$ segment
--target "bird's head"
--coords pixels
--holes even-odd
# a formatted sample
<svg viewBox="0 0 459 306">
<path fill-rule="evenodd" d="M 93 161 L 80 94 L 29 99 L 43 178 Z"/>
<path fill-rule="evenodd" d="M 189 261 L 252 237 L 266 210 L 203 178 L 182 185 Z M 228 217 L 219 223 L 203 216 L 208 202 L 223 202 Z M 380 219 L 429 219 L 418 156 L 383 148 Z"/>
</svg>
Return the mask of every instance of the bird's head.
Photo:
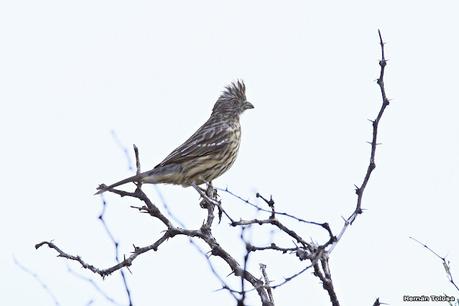
<svg viewBox="0 0 459 306">
<path fill-rule="evenodd" d="M 246 110 L 254 108 L 254 107 L 251 103 L 247 101 L 245 93 L 246 88 L 244 82 L 239 80 L 234 82 L 227 86 L 218 99 L 214 106 L 212 111 L 212 115 L 219 115 L 238 116 Z"/>
</svg>

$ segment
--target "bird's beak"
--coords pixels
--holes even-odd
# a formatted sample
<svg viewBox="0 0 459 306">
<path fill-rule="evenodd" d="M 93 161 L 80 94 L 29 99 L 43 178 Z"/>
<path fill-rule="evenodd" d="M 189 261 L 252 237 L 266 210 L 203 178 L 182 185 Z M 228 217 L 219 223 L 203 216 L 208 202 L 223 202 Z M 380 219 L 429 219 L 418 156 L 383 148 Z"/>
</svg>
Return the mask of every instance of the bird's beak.
<svg viewBox="0 0 459 306">
<path fill-rule="evenodd" d="M 253 104 L 247 101 L 245 101 L 244 105 L 244 109 L 252 109 L 254 108 Z"/>
</svg>

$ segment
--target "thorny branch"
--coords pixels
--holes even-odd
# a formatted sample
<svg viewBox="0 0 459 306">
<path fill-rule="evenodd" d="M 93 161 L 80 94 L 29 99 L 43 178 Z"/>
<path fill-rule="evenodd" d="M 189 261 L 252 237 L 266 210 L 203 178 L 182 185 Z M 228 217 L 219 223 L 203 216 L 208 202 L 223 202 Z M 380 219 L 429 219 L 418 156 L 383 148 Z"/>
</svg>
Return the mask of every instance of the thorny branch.
<svg viewBox="0 0 459 306">
<path fill-rule="evenodd" d="M 186 229 L 175 226 L 157 207 L 147 196 L 141 189 L 141 185 L 139 184 L 134 192 L 128 192 L 116 189 L 109 190 L 122 197 L 127 196 L 135 198 L 143 202 L 145 206 L 137 207 L 139 211 L 148 213 L 153 217 L 161 221 L 167 228 L 161 237 L 152 244 L 144 247 L 139 247 L 135 246 L 130 256 L 123 259 L 113 266 L 103 269 L 98 268 L 86 262 L 79 255 L 72 255 L 64 251 L 51 241 L 44 241 L 35 245 L 36 250 L 44 245 L 55 250 L 59 257 L 78 262 L 82 268 L 87 269 L 103 278 L 123 268 L 128 268 L 138 256 L 151 250 L 157 251 L 160 245 L 170 238 L 181 235 L 193 238 L 198 238 L 205 242 L 208 246 L 212 255 L 219 257 L 225 261 L 232 271 L 234 275 L 250 283 L 257 292 L 260 297 L 263 306 L 272 306 L 266 289 L 263 285 L 263 281 L 241 267 L 237 260 L 228 253 L 217 241 L 212 233 L 212 226 L 214 218 L 214 204 L 217 200 L 214 192 L 208 193 L 215 197 L 208 200 L 206 196 L 202 201 L 207 202 L 203 205 L 207 210 L 207 216 L 206 220 L 199 229 L 193 230 Z M 136 152 L 137 165 L 140 166 L 138 155 Z M 240 293 L 245 297 L 245 289 Z"/>
<path fill-rule="evenodd" d="M 380 30 L 378 30 L 380 49 L 381 47 L 381 60 L 379 61 L 380 69 L 380 73 L 377 82 L 381 91 L 382 103 L 375 120 L 371 120 L 372 126 L 372 135 L 370 155 L 370 161 L 365 174 L 363 181 L 360 186 L 356 186 L 357 202 L 356 207 L 352 214 L 345 220 L 343 228 L 338 235 L 335 243 L 331 247 L 330 252 L 332 251 L 338 241 L 341 239 L 349 225 L 351 225 L 362 212 L 362 201 L 364 192 L 373 171 L 376 167 L 375 161 L 376 149 L 378 144 L 377 140 L 379 123 L 386 108 L 389 104 L 389 99 L 387 98 L 384 83 L 384 76 L 387 63 L 385 56 L 384 42 Z"/>
<path fill-rule="evenodd" d="M 375 159 L 376 154 L 378 130 L 379 124 L 386 108 L 389 104 L 389 100 L 386 95 L 384 80 L 385 69 L 387 62 L 385 57 L 384 42 L 380 31 L 378 29 L 379 42 L 381 50 L 381 58 L 379 62 L 380 71 L 377 83 L 380 89 L 382 100 L 381 106 L 375 119 L 371 120 L 372 126 L 372 136 L 370 154 L 370 160 L 362 182 L 360 186 L 356 186 L 356 191 L 357 199 L 355 209 L 348 218 L 344 219 L 344 224 L 341 230 L 336 237 L 327 223 L 308 221 L 284 212 L 275 212 L 274 203 L 271 196 L 269 201 L 257 193 L 256 197 L 261 198 L 269 206 L 270 210 L 265 209 L 234 193 L 227 188 L 221 190 L 235 197 L 257 209 L 256 210 L 272 214 L 268 218 L 263 219 L 242 220 L 230 223 L 234 226 L 253 224 L 258 224 L 261 226 L 268 224 L 275 226 L 281 231 L 293 238 L 301 245 L 293 249 L 279 248 L 276 244 L 266 247 L 253 247 L 252 251 L 263 250 L 271 250 L 287 252 L 287 251 L 296 252 L 297 257 L 301 260 L 310 260 L 312 264 L 281 283 L 270 287 L 274 289 L 284 284 L 294 278 L 298 276 L 311 267 L 314 269 L 314 275 L 320 279 L 323 287 L 327 292 L 333 306 L 340 306 L 333 284 L 328 259 L 330 254 L 336 246 L 348 228 L 363 211 L 362 206 L 363 195 L 372 173 L 376 166 Z M 327 230 L 329 237 L 328 241 L 320 245 L 306 242 L 302 237 L 277 220 L 276 216 L 281 216 L 290 218 L 300 222 L 320 226 Z"/>
<path fill-rule="evenodd" d="M 459 291 L 459 287 L 458 286 L 455 282 L 453 278 L 453 276 L 450 269 L 450 261 L 446 259 L 446 257 L 441 256 L 427 245 L 412 237 L 408 237 L 419 244 L 425 248 L 429 251 L 435 256 L 441 260 L 447 276 L 450 283 Z"/>
<path fill-rule="evenodd" d="M 363 211 L 362 207 L 363 195 L 372 173 L 376 166 L 375 161 L 379 123 L 386 108 L 389 104 L 384 85 L 384 75 L 387 62 L 385 58 L 384 43 L 380 31 L 378 30 L 381 58 L 379 62 L 380 71 L 377 83 L 380 89 L 382 99 L 382 103 L 376 118 L 372 121 L 372 135 L 370 155 L 370 160 L 361 185 L 356 187 L 357 199 L 355 209 L 349 217 L 344 220 L 344 224 L 338 235 L 334 235 L 328 223 L 309 221 L 287 213 L 276 211 L 275 203 L 271 195 L 268 199 L 257 193 L 256 197 L 262 199 L 269 209 L 261 207 L 239 196 L 228 189 L 213 188 L 210 184 L 206 191 L 194 186 L 202 196 L 201 207 L 207 210 L 207 216 L 200 228 L 192 230 L 174 224 L 178 220 L 163 214 L 160 210 L 147 196 L 142 190 L 140 182 L 135 183 L 137 187 L 133 193 L 113 188 L 109 191 L 122 197 L 128 197 L 135 198 L 142 202 L 142 206 L 131 206 L 140 212 L 148 214 L 162 223 L 166 228 L 161 236 L 151 244 L 143 247 L 134 246 L 132 253 L 116 264 L 104 269 L 98 268 L 86 262 L 78 255 L 72 255 L 62 250 L 51 241 L 44 241 L 35 245 L 37 249 L 44 245 L 55 250 L 59 256 L 77 262 L 85 269 L 89 270 L 103 278 L 118 270 L 129 267 L 138 256 L 151 250 L 156 251 L 167 240 L 176 236 L 186 236 L 193 242 L 192 238 L 200 239 L 209 247 L 211 255 L 221 258 L 231 270 L 233 275 L 241 279 L 241 290 L 235 290 L 229 287 L 222 277 L 216 272 L 208 256 L 197 245 L 193 243 L 206 258 L 212 271 L 222 284 L 222 288 L 228 291 L 237 302 L 237 306 L 243 306 L 247 292 L 256 291 L 263 306 L 274 306 L 273 290 L 283 285 L 312 268 L 315 276 L 319 278 L 330 299 L 333 306 L 340 305 L 332 280 L 329 263 L 329 256 L 348 228 Z M 260 264 L 262 275 L 259 279 L 248 271 L 247 263 L 251 252 L 261 252 L 272 251 L 295 254 L 299 261 L 310 261 L 298 272 L 277 283 L 270 283 L 264 265 Z M 220 221 L 223 213 L 233 227 L 242 227 L 241 239 L 245 242 L 246 252 L 242 266 L 235 258 L 218 243 L 212 232 L 215 206 L 218 210 Z M 257 246 L 245 241 L 243 237 L 244 229 L 253 225 L 266 226 L 272 226 L 292 239 L 294 246 L 290 247 L 282 247 L 273 242 L 267 246 Z M 217 190 L 225 192 L 237 198 L 259 211 L 270 215 L 264 218 L 234 220 L 223 208 L 217 197 Z M 308 241 L 278 218 L 289 218 L 298 222 L 321 227 L 328 232 L 329 239 L 321 244 Z M 140 173 L 140 164 L 138 150 L 134 145 L 136 160 L 137 173 Z M 246 282 L 250 284 L 252 288 L 246 289 Z"/>
</svg>

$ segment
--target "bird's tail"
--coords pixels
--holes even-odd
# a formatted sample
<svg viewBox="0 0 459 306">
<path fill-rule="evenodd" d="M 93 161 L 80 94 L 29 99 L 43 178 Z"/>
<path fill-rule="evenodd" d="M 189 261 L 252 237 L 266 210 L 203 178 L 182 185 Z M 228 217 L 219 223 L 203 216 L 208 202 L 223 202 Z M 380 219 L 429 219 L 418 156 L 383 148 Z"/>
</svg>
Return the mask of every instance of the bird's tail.
<svg viewBox="0 0 459 306">
<path fill-rule="evenodd" d="M 118 186 L 123 185 L 130 182 L 134 182 L 141 181 L 146 175 L 146 173 L 145 172 L 137 175 L 132 176 L 107 186 L 104 184 L 99 185 L 97 189 L 98 190 L 95 194 L 95 195 L 102 194 L 102 193 Z"/>
</svg>

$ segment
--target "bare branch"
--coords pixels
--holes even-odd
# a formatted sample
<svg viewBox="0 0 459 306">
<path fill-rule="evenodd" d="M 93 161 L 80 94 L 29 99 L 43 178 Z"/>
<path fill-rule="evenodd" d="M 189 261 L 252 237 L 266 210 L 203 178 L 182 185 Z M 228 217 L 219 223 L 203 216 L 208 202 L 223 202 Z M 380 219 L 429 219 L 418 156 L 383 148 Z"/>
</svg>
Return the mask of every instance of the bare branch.
<svg viewBox="0 0 459 306">
<path fill-rule="evenodd" d="M 235 276 L 241 277 L 252 285 L 255 289 L 260 297 L 263 306 L 271 306 L 266 289 L 262 286 L 263 282 L 245 269 L 240 267 L 240 265 L 216 240 L 212 234 L 211 228 L 214 218 L 214 207 L 219 207 L 216 199 L 217 195 L 213 191 L 210 198 L 206 193 L 204 196 L 205 207 L 208 213 L 206 220 L 202 226 L 196 230 L 190 230 L 177 227 L 159 210 L 141 189 L 141 185 L 138 185 L 135 192 L 126 192 L 121 190 L 113 189 L 108 191 L 119 195 L 132 197 L 140 200 L 146 205 L 139 208 L 139 211 L 148 212 L 151 216 L 160 220 L 167 228 L 163 235 L 154 243 L 145 247 L 135 247 L 131 255 L 118 263 L 106 269 L 100 269 L 84 261 L 80 256 L 69 254 L 63 251 L 51 241 L 46 241 L 36 244 L 36 250 L 44 245 L 55 250 L 58 254 L 58 257 L 62 257 L 70 260 L 77 261 L 82 267 L 100 275 L 103 278 L 120 269 L 131 266 L 133 261 L 140 255 L 151 250 L 156 251 L 160 245 L 168 239 L 179 235 L 183 235 L 191 238 L 195 237 L 200 239 L 206 243 L 209 247 L 212 255 L 217 256 L 224 260 L 231 269 Z M 140 168 L 140 161 L 136 163 Z M 138 153 L 136 155 L 138 159 Z"/>
<path fill-rule="evenodd" d="M 22 264 L 13 256 L 13 260 L 16 266 L 17 266 L 22 270 L 34 278 L 47 293 L 52 299 L 54 303 L 56 306 L 60 306 L 61 305 L 54 294 L 44 281 L 42 281 L 40 277 L 35 273 L 26 267 Z"/>
<path fill-rule="evenodd" d="M 100 288 L 96 282 L 91 278 L 84 276 L 76 272 L 69 267 L 67 267 L 69 273 L 80 279 L 81 279 L 87 282 L 92 285 L 93 288 L 103 297 L 109 302 L 114 305 L 122 306 L 125 305 L 116 301 Z"/>
<path fill-rule="evenodd" d="M 321 280 L 323 288 L 327 291 L 328 294 L 333 306 L 339 306 L 340 304 L 339 302 L 335 291 L 334 288 L 328 263 L 328 256 L 326 255 L 321 258 L 320 259 L 320 267 L 318 262 L 313 265 L 314 269 L 314 275 L 318 277 Z"/>
<path fill-rule="evenodd" d="M 233 290 L 224 280 L 215 269 L 214 265 L 213 264 L 210 259 L 210 255 L 209 257 L 194 241 L 190 239 L 190 242 L 196 249 L 206 260 L 207 261 L 210 268 L 215 277 L 219 280 L 222 285 L 222 288 L 220 289 L 227 290 L 235 300 L 239 300 L 239 297 L 235 295 L 237 294 L 241 295 L 241 292 Z"/>
<path fill-rule="evenodd" d="M 267 274 L 266 269 L 266 265 L 261 263 L 259 265 L 262 273 L 265 285 L 266 287 L 267 285 L 267 290 L 270 300 L 273 305 L 273 306 L 275 305 L 273 296 L 272 289 L 270 286 L 270 281 Z"/>
<path fill-rule="evenodd" d="M 299 247 L 286 248 L 277 246 L 275 243 L 272 243 L 268 246 L 263 247 L 259 247 L 252 245 L 250 246 L 250 250 L 251 252 L 258 251 L 270 250 L 279 251 L 285 254 L 285 253 L 289 252 L 293 252 L 299 249 L 297 248 Z"/>
<path fill-rule="evenodd" d="M 44 245 L 46 245 L 50 248 L 54 249 L 58 254 L 58 257 L 62 257 L 71 260 L 76 261 L 80 264 L 82 268 L 87 269 L 96 274 L 98 274 L 103 278 L 122 268 L 131 266 L 136 257 L 141 254 L 152 250 L 156 251 L 160 244 L 167 240 L 172 235 L 170 231 L 166 231 L 164 235 L 153 244 L 146 247 L 136 247 L 131 255 L 118 263 L 108 268 L 104 269 L 100 269 L 91 264 L 86 263 L 80 256 L 76 255 L 72 255 L 67 253 L 63 251 L 52 242 L 50 241 L 44 241 L 39 243 L 35 245 L 36 250 L 37 249 Z"/>
<path fill-rule="evenodd" d="M 115 254 L 115 259 L 118 264 L 119 262 L 119 242 L 117 241 L 108 227 L 104 217 L 105 215 L 107 204 L 103 196 L 102 197 L 102 210 L 98 218 L 102 224 L 107 234 L 111 241 L 114 246 Z M 129 304 L 127 305 L 132 306 L 133 304 L 131 294 L 124 271 L 124 270 L 120 269 L 120 273 L 123 283 L 124 288 L 128 299 Z"/>
<path fill-rule="evenodd" d="M 255 204 L 233 192 L 228 188 L 228 187 L 224 189 L 222 188 L 216 188 L 217 190 L 225 192 L 247 204 L 255 208 L 256 210 L 268 213 L 272 213 L 272 210 L 268 210 L 261 207 Z M 311 221 L 306 220 L 285 212 L 280 212 L 276 211 L 275 214 L 279 216 L 283 216 L 297 221 L 303 223 L 315 225 L 323 227 L 328 223 L 323 223 Z"/>
<path fill-rule="evenodd" d="M 275 285 L 271 286 L 272 289 L 275 289 L 281 286 L 282 286 L 290 281 L 304 273 L 306 271 L 310 269 L 313 265 L 312 264 L 308 266 L 307 266 L 298 272 L 288 277 L 284 278 L 284 281 Z"/>
<path fill-rule="evenodd" d="M 233 226 L 241 226 L 255 224 L 261 225 L 266 224 L 270 224 L 275 226 L 285 233 L 293 238 L 299 243 L 301 243 L 304 247 L 309 249 L 311 247 L 309 243 L 308 243 L 299 235 L 294 231 L 288 228 L 278 220 L 276 219 L 253 219 L 251 220 L 245 220 L 235 221 L 230 224 Z"/>
<path fill-rule="evenodd" d="M 419 244 L 425 248 L 433 254 L 439 259 L 441 260 L 447 276 L 450 283 L 459 291 L 459 287 L 458 286 L 455 282 L 453 278 L 453 276 L 450 269 L 450 263 L 446 258 L 446 257 L 441 256 L 436 252 L 430 248 L 430 247 L 416 239 L 412 237 L 408 237 Z"/>
<path fill-rule="evenodd" d="M 372 126 L 372 136 L 370 154 L 370 160 L 363 180 L 360 186 L 356 186 L 355 190 L 357 197 L 357 201 L 355 209 L 349 217 L 344 221 L 344 225 L 337 237 L 336 241 L 331 246 L 328 253 L 332 252 L 337 243 L 343 236 L 349 226 L 356 220 L 357 216 L 363 212 L 362 208 L 362 201 L 364 192 L 372 173 L 376 166 L 375 161 L 376 149 L 378 144 L 377 140 L 379 123 L 383 115 L 386 108 L 389 104 L 389 100 L 387 98 L 384 83 L 384 79 L 385 69 L 387 62 L 385 57 L 384 44 L 380 30 L 378 30 L 379 42 L 381 50 L 381 60 L 379 61 L 380 71 L 379 77 L 377 83 L 380 89 L 382 100 L 381 106 L 375 120 L 371 120 Z"/>
<path fill-rule="evenodd" d="M 127 164 L 128 164 L 128 168 L 129 170 L 133 170 L 132 161 L 127 148 L 122 143 L 117 134 L 115 130 L 111 130 L 111 133 L 113 138 L 115 142 L 118 146 L 123 152 L 126 158 Z"/>
</svg>

